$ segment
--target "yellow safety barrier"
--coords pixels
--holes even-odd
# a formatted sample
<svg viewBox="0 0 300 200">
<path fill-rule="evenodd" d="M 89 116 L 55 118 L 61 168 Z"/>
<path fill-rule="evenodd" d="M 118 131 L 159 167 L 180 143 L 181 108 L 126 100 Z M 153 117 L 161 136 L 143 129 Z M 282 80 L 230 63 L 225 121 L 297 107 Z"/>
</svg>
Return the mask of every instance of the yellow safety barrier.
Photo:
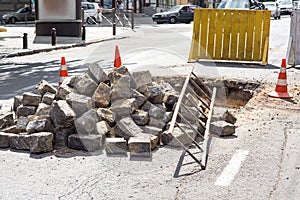
<svg viewBox="0 0 300 200">
<path fill-rule="evenodd" d="M 192 41 L 189 58 L 189 62 L 194 62 L 200 60 L 218 60 L 241 61 L 252 61 L 259 62 L 263 65 L 267 65 L 269 42 L 270 22 L 271 12 L 267 10 L 240 10 L 218 9 L 195 9 L 194 16 L 194 23 Z"/>
</svg>

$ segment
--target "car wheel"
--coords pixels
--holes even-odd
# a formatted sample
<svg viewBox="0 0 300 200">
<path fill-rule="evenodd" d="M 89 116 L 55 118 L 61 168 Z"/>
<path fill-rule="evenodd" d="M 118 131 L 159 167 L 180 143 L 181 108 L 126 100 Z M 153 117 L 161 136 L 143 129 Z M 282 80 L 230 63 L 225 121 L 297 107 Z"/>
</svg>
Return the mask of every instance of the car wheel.
<svg viewBox="0 0 300 200">
<path fill-rule="evenodd" d="M 9 23 L 13 24 L 17 23 L 15 22 L 17 21 L 15 17 L 13 17 L 9 19 Z"/>
<path fill-rule="evenodd" d="M 177 21 L 176 17 L 171 17 L 169 20 L 170 25 L 171 24 L 175 24 Z"/>
<path fill-rule="evenodd" d="M 190 21 L 186 21 L 185 24 L 190 24 L 192 22 Z"/>
</svg>

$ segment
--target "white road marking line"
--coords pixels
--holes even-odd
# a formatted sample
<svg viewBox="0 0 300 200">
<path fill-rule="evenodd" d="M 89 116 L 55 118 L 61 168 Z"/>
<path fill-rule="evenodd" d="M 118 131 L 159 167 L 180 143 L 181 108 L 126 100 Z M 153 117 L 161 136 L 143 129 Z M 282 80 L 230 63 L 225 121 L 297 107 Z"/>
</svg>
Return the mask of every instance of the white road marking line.
<svg viewBox="0 0 300 200">
<path fill-rule="evenodd" d="M 249 153 L 249 151 L 247 150 L 237 150 L 231 159 L 229 163 L 218 178 L 215 183 L 215 185 L 220 186 L 229 186 L 232 182 L 235 176 L 238 172 L 240 168 L 242 163 L 246 158 L 246 157 Z"/>
</svg>

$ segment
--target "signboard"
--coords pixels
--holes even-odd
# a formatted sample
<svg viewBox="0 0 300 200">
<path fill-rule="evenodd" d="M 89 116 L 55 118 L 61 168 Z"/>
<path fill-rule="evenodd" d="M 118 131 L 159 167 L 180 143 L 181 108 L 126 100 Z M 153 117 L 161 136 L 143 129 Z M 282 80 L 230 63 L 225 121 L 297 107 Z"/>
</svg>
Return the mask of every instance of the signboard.
<svg viewBox="0 0 300 200">
<path fill-rule="evenodd" d="M 76 18 L 76 1 L 74 0 L 39 0 L 38 8 L 39 10 L 39 19 L 42 20 L 75 20 Z"/>
</svg>

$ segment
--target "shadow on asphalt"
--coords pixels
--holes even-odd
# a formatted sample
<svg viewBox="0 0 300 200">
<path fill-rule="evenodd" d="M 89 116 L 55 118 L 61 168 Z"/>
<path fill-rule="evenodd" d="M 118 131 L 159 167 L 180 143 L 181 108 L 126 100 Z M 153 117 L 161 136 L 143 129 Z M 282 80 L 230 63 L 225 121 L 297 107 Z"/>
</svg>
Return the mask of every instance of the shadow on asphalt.
<svg viewBox="0 0 300 200">
<path fill-rule="evenodd" d="M 59 74 L 60 60 L 54 60 L 47 62 L 40 62 L 30 63 L 26 62 L 14 63 L 7 63 L 1 64 L 0 73 L 3 76 L 0 80 L 0 100 L 4 99 L 8 99 L 13 97 L 16 95 L 21 95 L 25 92 L 29 91 L 33 92 L 35 91 L 35 87 L 40 81 L 44 79 L 50 83 L 58 83 L 59 79 Z M 76 60 L 68 61 L 68 65 L 73 67 L 68 67 L 68 70 L 71 75 L 73 71 L 79 70 L 80 66 L 73 65 L 71 64 L 83 60 Z"/>
<path fill-rule="evenodd" d="M 267 69 L 279 69 L 280 67 L 281 66 L 277 66 L 270 64 L 264 65 L 249 63 L 237 63 L 223 62 L 205 61 L 199 61 L 198 63 L 206 66 L 217 67 L 222 67 L 227 68 L 225 67 L 232 68 L 244 68 Z"/>
</svg>

